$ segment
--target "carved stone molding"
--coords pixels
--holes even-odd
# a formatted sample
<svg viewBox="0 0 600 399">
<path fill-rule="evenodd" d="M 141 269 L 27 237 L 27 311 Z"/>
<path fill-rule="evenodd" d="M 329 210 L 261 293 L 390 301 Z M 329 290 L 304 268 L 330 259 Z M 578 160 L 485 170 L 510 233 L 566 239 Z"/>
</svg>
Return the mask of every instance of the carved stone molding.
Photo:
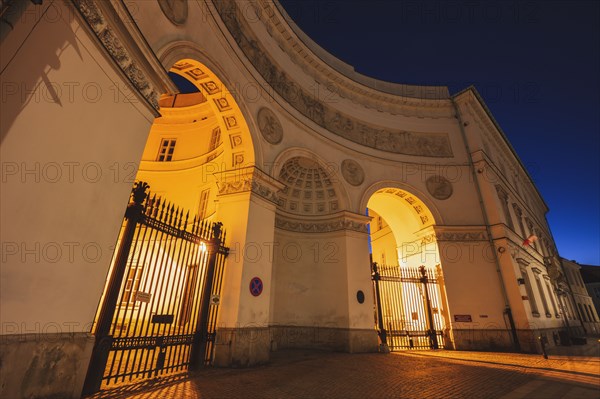
<svg viewBox="0 0 600 399">
<path fill-rule="evenodd" d="M 280 143 L 283 138 L 283 129 L 281 123 L 277 117 L 269 108 L 264 107 L 259 110 L 257 117 L 259 128 L 262 135 L 265 140 L 271 144 L 275 145 Z"/>
<path fill-rule="evenodd" d="M 429 177 L 426 181 L 426 186 L 429 193 L 435 198 L 439 200 L 445 200 L 449 198 L 453 193 L 453 187 L 451 183 L 445 177 L 438 175 Z"/>
<path fill-rule="evenodd" d="M 519 218 L 522 217 L 523 214 L 522 211 L 519 206 L 515 203 L 513 203 L 513 206 L 515 213 Z"/>
<path fill-rule="evenodd" d="M 488 237 L 484 227 L 482 226 L 438 226 L 434 226 L 435 233 L 437 241 L 487 241 Z"/>
<path fill-rule="evenodd" d="M 511 240 L 512 241 L 508 241 L 508 248 L 512 258 L 520 264 L 528 264 L 536 265 L 543 269 L 546 269 L 546 265 L 544 263 L 542 258 L 540 257 L 532 250 L 522 246 L 520 243 L 515 242 Z"/>
<path fill-rule="evenodd" d="M 304 33 L 295 29 L 293 24 L 288 21 L 285 10 L 276 2 L 269 0 L 258 0 L 254 4 L 258 11 L 256 20 L 260 19 L 269 35 L 274 39 L 279 47 L 283 49 L 293 62 L 304 70 L 312 78 L 318 82 L 330 82 L 335 85 L 336 93 L 340 96 L 364 107 L 394 114 L 434 117 L 453 117 L 452 107 L 450 101 L 438 101 L 449 98 L 448 89 L 444 86 L 420 86 L 400 84 L 379 81 L 356 73 L 352 67 L 342 63 L 319 47 L 312 46 L 310 38 L 305 38 Z"/>
<path fill-rule="evenodd" d="M 337 231 L 348 230 L 363 233 L 368 233 L 367 226 L 370 220 L 368 217 L 351 213 L 346 211 L 328 215 L 325 217 L 299 217 L 295 215 L 281 213 L 277 213 L 275 221 L 275 227 L 284 230 L 302 233 L 324 233 Z"/>
<path fill-rule="evenodd" d="M 314 94 L 300 87 L 288 73 L 279 68 L 249 27 L 245 23 L 236 3 L 230 0 L 214 1 L 216 8 L 229 31 L 244 54 L 269 85 L 289 104 L 306 117 L 323 128 L 339 136 L 355 143 L 386 152 L 409 155 L 431 157 L 453 157 L 449 136 L 445 133 L 410 132 L 403 130 L 395 130 L 366 123 L 352 116 L 341 113 Z"/>
<path fill-rule="evenodd" d="M 158 0 L 159 5 L 163 13 L 173 24 L 177 25 L 181 25 L 185 23 L 187 19 L 188 15 L 188 4 L 187 0 Z"/>
<path fill-rule="evenodd" d="M 277 194 L 284 186 L 284 185 L 256 167 L 246 167 L 217 173 L 215 176 L 217 180 L 218 194 L 221 196 L 246 192 L 251 192 L 277 205 L 279 199 Z"/>
<path fill-rule="evenodd" d="M 499 197 L 500 198 L 505 202 L 508 202 L 508 195 L 507 191 L 500 185 L 498 184 L 495 186 Z"/>
<path fill-rule="evenodd" d="M 133 20 L 122 3 L 109 1 L 95 0 L 72 0 L 73 4 L 111 58 L 131 83 L 134 89 L 153 109 L 155 116 L 160 116 L 158 98 L 161 93 L 173 93 L 177 90 L 151 49 L 147 45 Z"/>
<path fill-rule="evenodd" d="M 507 182 L 507 186 L 512 186 L 516 197 L 520 198 L 525 209 L 534 207 L 537 212 L 530 212 L 536 215 L 536 219 L 539 221 L 543 220 L 543 214 L 547 211 L 547 207 L 540 195 L 524 165 L 520 161 L 517 155 L 512 148 L 506 136 L 497 123 L 476 91 L 470 91 L 463 94 L 464 107 L 481 129 L 485 138 L 486 142 L 493 146 L 495 157 L 502 157 L 498 162 L 498 166 L 503 170 L 502 177 Z M 510 168 L 512 176 L 512 181 L 504 171 L 505 165 Z M 524 191 L 522 196 L 520 191 Z M 526 198 L 530 198 L 529 202 Z"/>
<path fill-rule="evenodd" d="M 426 245 L 436 243 L 437 238 L 435 233 L 430 233 L 422 236 L 416 240 L 409 242 L 404 242 L 398 243 L 398 248 L 403 257 L 406 257 L 421 253 L 428 248 Z"/>
<path fill-rule="evenodd" d="M 516 260 L 519 265 L 520 269 L 522 270 L 526 270 L 527 266 L 529 266 L 530 262 L 525 259 L 521 257 L 517 257 Z"/>
<path fill-rule="evenodd" d="M 365 176 L 363 169 L 358 162 L 350 159 L 345 159 L 341 165 L 341 171 L 344 178 L 348 183 L 354 186 L 359 186 L 363 183 Z"/>
</svg>

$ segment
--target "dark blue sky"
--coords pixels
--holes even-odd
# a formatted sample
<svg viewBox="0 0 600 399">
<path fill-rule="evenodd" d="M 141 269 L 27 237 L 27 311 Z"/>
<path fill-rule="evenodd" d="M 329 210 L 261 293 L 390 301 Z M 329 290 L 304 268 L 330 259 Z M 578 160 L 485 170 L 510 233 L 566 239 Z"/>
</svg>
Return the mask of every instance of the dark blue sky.
<svg viewBox="0 0 600 399">
<path fill-rule="evenodd" d="M 447 85 L 453 94 L 472 84 L 477 88 L 524 163 L 550 209 L 547 217 L 561 256 L 585 264 L 600 264 L 600 198 L 599 191 L 600 169 L 600 82 L 599 78 L 600 62 L 600 7 L 597 1 L 416 1 L 393 0 L 385 1 L 341 1 L 281 0 L 282 4 L 295 22 L 318 44 L 365 75 L 398 83 Z"/>
</svg>

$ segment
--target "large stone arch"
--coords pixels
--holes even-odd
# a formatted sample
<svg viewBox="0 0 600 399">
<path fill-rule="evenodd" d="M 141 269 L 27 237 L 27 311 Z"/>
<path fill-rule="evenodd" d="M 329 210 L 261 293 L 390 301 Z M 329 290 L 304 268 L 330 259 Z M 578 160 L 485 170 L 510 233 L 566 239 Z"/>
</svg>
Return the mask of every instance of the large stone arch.
<svg viewBox="0 0 600 399">
<path fill-rule="evenodd" d="M 252 146 L 254 152 L 252 162 L 245 162 L 246 166 L 252 164 L 263 165 L 263 160 L 262 147 L 258 145 L 260 138 L 259 129 L 256 120 L 256 115 L 254 115 L 244 100 L 236 90 L 236 82 L 230 79 L 226 71 L 219 63 L 197 44 L 189 41 L 175 41 L 165 45 L 157 51 L 157 55 L 164 68 L 169 70 L 179 61 L 183 59 L 191 59 L 206 67 L 205 73 L 210 77 L 217 79 L 228 92 L 235 101 L 235 104 L 239 109 L 247 126 L 249 135 L 248 138 Z"/>
<path fill-rule="evenodd" d="M 175 20 L 153 0 L 114 1 L 87 0 L 66 2 L 19 2 L 20 9 L 32 18 L 20 18 L 7 36 L 6 57 L 2 57 L 3 81 L 8 83 L 1 129 L 3 163 L 11 169 L 2 193 L 3 240 L 15 244 L 2 267 L 3 281 L 10 281 L 10 290 L 2 290 L 2 315 L 10 324 L 5 342 L 11 342 L 9 360 L 12 376 L 6 396 L 36 395 L 45 391 L 62 397 L 75 396 L 63 390 L 65 379 L 56 377 L 52 388 L 31 384 L 21 393 L 23 375 L 46 375 L 36 361 L 59 349 L 69 364 L 86 364 L 93 338 L 89 333 L 131 185 L 150 126 L 159 113 L 160 94 L 177 95 L 177 89 L 165 71 L 183 58 L 198 61 L 231 90 L 247 83 L 264 90 L 256 102 L 232 94 L 248 130 L 242 140 L 251 148 L 255 158 L 229 175 L 225 169 L 213 176 L 220 219 L 228 230 L 228 245 L 232 247 L 222 300 L 216 364 L 248 365 L 268 360 L 271 342 L 283 342 L 273 335 L 327 332 L 328 348 L 374 351 L 366 207 L 372 194 L 387 187 L 412 193 L 427 206 L 434 218 L 433 232 L 443 255 L 459 250 L 465 256 L 443 262 L 449 301 L 458 316 L 473 316 L 473 322 L 459 322 L 454 329 L 456 346 L 467 349 L 512 348 L 504 318 L 511 306 L 524 331 L 533 338 L 534 329 L 524 323 L 535 322 L 544 330 L 561 326 L 558 318 L 532 319 L 523 286 L 519 286 L 520 267 L 506 248 L 523 251 L 545 272 L 545 257 L 534 248 L 520 249 L 524 237 L 504 223 L 527 216 L 545 236 L 552 237 L 543 217 L 547 209 L 523 166 L 477 92 L 471 87 L 451 97 L 446 87 L 399 85 L 368 78 L 317 46 L 294 25 L 276 2 L 188 2 L 188 21 Z M 338 212 L 319 216 L 295 215 L 288 231 L 277 225 L 278 191 L 284 188 L 273 165 L 302 155 L 322 163 L 355 160 L 364 168 L 364 181 L 353 185 L 338 174 L 340 196 L 347 199 Z M 335 325 L 328 324 L 315 303 L 302 324 L 273 312 L 277 300 L 282 305 L 294 297 L 277 295 L 272 273 L 282 267 L 301 267 L 300 263 L 273 263 L 276 242 L 286 234 L 289 243 L 299 237 L 322 246 L 304 246 L 311 258 L 316 247 L 319 258 L 303 265 L 312 268 L 314 278 L 337 284 L 330 292 L 336 302 Z M 455 194 L 442 200 L 428 190 L 425 178 L 403 173 L 405 165 L 429 174 L 427 167 L 453 167 L 465 172 L 451 184 Z M 36 245 L 79 242 L 75 260 L 34 259 L 27 251 Z M 258 115 L 263 108 L 272 108 L 283 128 L 283 139 L 274 145 L 261 134 Z M 43 330 L 29 346 L 19 335 L 56 322 L 61 323 L 62 332 L 50 346 Z M 496 183 L 506 190 L 519 212 L 499 208 Z M 258 299 L 250 296 L 247 283 L 254 276 L 262 277 L 266 289 Z M 329 253 L 322 243 L 338 244 L 336 268 L 324 262 Z M 91 259 L 78 249 L 98 245 L 103 254 Z M 43 18 L 48 7 L 57 7 L 64 19 Z M 238 7 L 257 7 L 259 18 L 232 10 Z M 500 261 L 483 252 L 484 247 L 493 249 L 496 242 Z M 62 180 L 43 174 L 60 168 Z M 493 183 L 480 170 L 500 175 Z M 326 286 L 320 286 L 316 293 L 326 300 Z M 364 304 L 357 303 L 357 291 L 364 291 Z M 103 176 L 85 175 L 101 167 Z M 76 393 L 81 376 L 68 389 Z M 276 288 L 285 291 L 293 278 Z M 63 254 L 70 254 L 71 247 L 63 245 Z"/>
<path fill-rule="evenodd" d="M 389 188 L 393 188 L 402 190 L 412 194 L 418 198 L 418 200 L 424 204 L 432 214 L 437 224 L 444 225 L 445 218 L 431 198 L 428 194 L 422 191 L 413 185 L 408 184 L 397 180 L 382 180 L 371 184 L 364 191 L 360 199 L 360 204 L 359 209 L 362 213 L 366 209 L 369 201 L 373 194 L 382 189 Z"/>
</svg>

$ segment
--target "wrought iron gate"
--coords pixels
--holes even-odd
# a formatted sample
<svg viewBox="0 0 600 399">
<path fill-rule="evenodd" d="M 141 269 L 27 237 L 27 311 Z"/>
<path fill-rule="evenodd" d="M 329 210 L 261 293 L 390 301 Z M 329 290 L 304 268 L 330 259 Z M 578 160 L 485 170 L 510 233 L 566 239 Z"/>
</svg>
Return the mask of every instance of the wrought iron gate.
<svg viewBox="0 0 600 399">
<path fill-rule="evenodd" d="M 96 340 L 84 388 L 84 394 L 91 394 L 103 388 L 122 382 L 171 374 L 210 363 L 212 358 L 218 306 L 225 259 L 229 250 L 222 245 L 225 238 L 221 223 L 209 223 L 196 217 L 191 218 L 180 209 L 155 196 L 151 198 L 146 192 L 149 187 L 145 182 L 137 182 L 134 186 L 100 306 L 96 317 L 94 329 Z"/>
<path fill-rule="evenodd" d="M 444 321 L 440 288 L 439 270 L 437 276 L 435 271 L 422 266 L 418 267 L 380 266 L 376 263 L 372 263 L 372 277 L 374 288 L 377 312 L 377 327 L 382 345 L 387 345 L 390 350 L 407 349 L 437 349 L 444 346 Z"/>
</svg>

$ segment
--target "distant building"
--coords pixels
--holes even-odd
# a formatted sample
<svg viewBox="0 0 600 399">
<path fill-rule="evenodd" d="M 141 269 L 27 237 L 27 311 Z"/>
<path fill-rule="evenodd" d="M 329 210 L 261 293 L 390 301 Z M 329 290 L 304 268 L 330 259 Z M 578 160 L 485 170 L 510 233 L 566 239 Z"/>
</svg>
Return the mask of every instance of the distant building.
<svg viewBox="0 0 600 399">
<path fill-rule="evenodd" d="M 351 352 L 374 352 L 380 349 L 429 348 L 539 352 L 539 337 L 555 338 L 577 314 L 563 294 L 569 291 L 546 217 L 548 208 L 528 172 L 475 87 L 451 95 L 447 87 L 394 84 L 366 77 L 322 49 L 299 30 L 276 1 L 74 1 L 2 2 L 3 29 L 0 65 L 2 72 L 2 183 L 1 354 L 1 397 L 79 397 L 85 380 L 100 372 L 95 384 L 86 383 L 87 393 L 121 379 L 162 375 L 204 362 L 221 366 L 247 366 L 268 362 L 271 352 L 288 348 L 319 348 Z M 148 182 L 155 199 L 137 190 L 124 221 L 134 179 Z M 577 290 L 589 329 L 597 328 L 596 317 Z M 141 207 L 145 213 L 136 230 L 124 228 Z M 216 331 L 208 330 L 202 318 L 208 314 L 216 321 Z M 194 89 L 183 92 L 174 82 L 183 80 Z M 226 236 L 217 228 L 205 226 L 222 221 Z M 209 276 L 211 262 L 221 268 Z M 208 341 L 214 351 L 199 351 Z"/>
<path fill-rule="evenodd" d="M 580 273 L 588 293 L 591 298 L 595 308 L 596 314 L 600 314 L 600 266 L 588 265 L 580 265 Z"/>
<path fill-rule="evenodd" d="M 591 294 L 596 288 L 600 294 L 600 278 L 594 283 L 590 283 L 592 290 L 582 277 L 584 275 L 584 271 L 581 265 L 574 261 L 561 258 L 565 277 L 567 281 L 575 306 L 575 310 L 577 318 L 580 322 L 583 328 L 582 334 L 596 335 L 600 334 L 600 322 L 593 298 Z M 598 277 L 600 274 L 595 274 L 596 270 L 591 270 L 585 274 L 590 278 Z M 600 272 L 600 267 L 597 271 Z"/>
</svg>

